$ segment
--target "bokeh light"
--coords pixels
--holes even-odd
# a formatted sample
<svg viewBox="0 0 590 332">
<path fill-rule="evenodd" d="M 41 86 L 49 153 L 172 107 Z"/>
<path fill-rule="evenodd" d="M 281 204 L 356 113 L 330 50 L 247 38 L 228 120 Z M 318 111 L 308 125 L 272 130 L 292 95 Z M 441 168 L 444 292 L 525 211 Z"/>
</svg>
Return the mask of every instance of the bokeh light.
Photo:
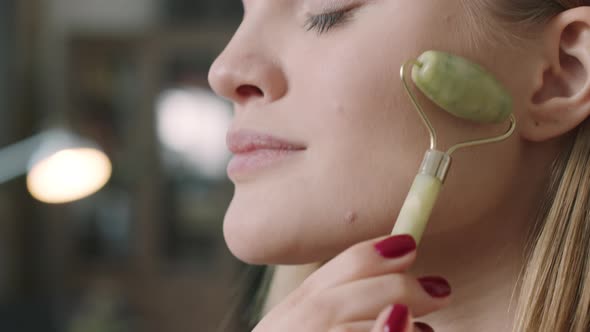
<svg viewBox="0 0 590 332">
<path fill-rule="evenodd" d="M 102 152 L 98 150 L 89 148 L 81 148 L 79 149 L 70 149 L 59 151 L 43 160 L 36 163 L 29 172 L 27 178 L 27 187 L 32 196 L 41 201 L 47 203 L 64 203 L 80 199 L 96 192 L 106 184 L 111 176 L 112 168 L 109 158 Z"/>
</svg>

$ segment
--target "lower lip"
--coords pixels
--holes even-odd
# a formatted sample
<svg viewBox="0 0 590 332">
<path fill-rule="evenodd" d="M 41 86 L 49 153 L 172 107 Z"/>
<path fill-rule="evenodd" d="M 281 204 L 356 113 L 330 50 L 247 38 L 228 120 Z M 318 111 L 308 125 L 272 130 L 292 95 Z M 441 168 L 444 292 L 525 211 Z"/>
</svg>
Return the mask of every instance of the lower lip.
<svg viewBox="0 0 590 332">
<path fill-rule="evenodd" d="M 289 150 L 267 149 L 261 149 L 245 153 L 235 154 L 230 161 L 227 167 L 227 173 L 229 177 L 234 179 L 240 176 L 269 167 L 303 150 Z"/>
</svg>

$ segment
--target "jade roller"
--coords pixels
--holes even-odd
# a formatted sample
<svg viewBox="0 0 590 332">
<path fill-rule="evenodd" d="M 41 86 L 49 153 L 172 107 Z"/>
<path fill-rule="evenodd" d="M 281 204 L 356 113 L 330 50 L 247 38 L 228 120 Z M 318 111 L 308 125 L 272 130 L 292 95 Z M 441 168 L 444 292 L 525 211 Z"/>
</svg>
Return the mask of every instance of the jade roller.
<svg viewBox="0 0 590 332">
<path fill-rule="evenodd" d="M 516 126 L 516 121 L 512 111 L 512 99 L 509 93 L 493 76 L 480 66 L 460 57 L 442 52 L 429 50 L 415 59 L 407 62 L 401 66 L 400 74 L 403 85 L 430 136 L 430 147 L 426 152 L 422 163 L 401 209 L 391 235 L 409 234 L 419 243 L 441 188 L 444 182 L 451 164 L 451 155 L 458 149 L 503 141 L 511 136 Z M 510 126 L 504 134 L 494 137 L 468 141 L 456 144 L 445 152 L 437 150 L 437 133 L 408 85 L 406 72 L 408 66 L 412 66 L 411 78 L 419 90 L 439 107 L 457 117 L 479 123 L 501 123 L 510 120 Z"/>
</svg>

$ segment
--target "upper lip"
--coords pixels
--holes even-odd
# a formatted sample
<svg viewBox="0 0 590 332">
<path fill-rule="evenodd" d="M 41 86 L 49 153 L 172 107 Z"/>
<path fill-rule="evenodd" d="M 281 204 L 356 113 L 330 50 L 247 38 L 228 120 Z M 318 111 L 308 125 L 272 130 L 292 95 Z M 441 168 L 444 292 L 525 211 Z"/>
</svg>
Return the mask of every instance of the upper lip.
<svg viewBox="0 0 590 332">
<path fill-rule="evenodd" d="M 292 142 L 267 134 L 250 130 L 241 129 L 228 131 L 226 138 L 226 143 L 229 150 L 234 154 L 251 152 L 252 151 L 263 149 L 280 150 L 303 150 L 306 148 L 303 144 Z"/>
</svg>

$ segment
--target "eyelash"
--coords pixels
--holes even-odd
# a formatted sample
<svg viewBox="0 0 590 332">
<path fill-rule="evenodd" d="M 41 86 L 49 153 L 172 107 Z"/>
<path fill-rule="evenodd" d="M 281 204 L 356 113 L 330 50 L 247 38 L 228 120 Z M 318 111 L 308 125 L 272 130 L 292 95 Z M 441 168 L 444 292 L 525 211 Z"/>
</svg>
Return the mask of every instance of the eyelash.
<svg viewBox="0 0 590 332">
<path fill-rule="evenodd" d="M 319 35 L 326 32 L 335 26 L 344 23 L 348 18 L 349 20 L 352 10 L 353 9 L 346 9 L 338 11 L 316 15 L 310 15 L 307 20 L 306 25 L 307 31 L 316 30 Z"/>
</svg>

